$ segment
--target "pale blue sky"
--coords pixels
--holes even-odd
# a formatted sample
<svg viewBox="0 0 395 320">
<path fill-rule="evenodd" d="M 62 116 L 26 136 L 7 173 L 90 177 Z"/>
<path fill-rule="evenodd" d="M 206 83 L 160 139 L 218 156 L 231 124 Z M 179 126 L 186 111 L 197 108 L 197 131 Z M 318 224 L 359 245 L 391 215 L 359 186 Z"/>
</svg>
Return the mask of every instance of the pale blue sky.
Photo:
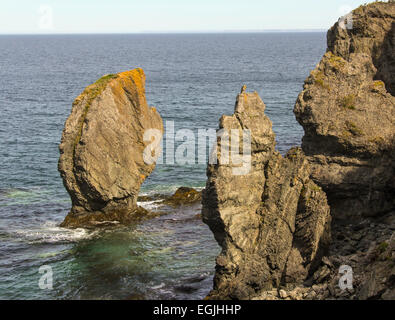
<svg viewBox="0 0 395 320">
<path fill-rule="evenodd" d="M 277 29 L 285 30 L 290 29 L 328 29 L 344 13 L 344 9 L 357 7 L 367 1 L 363 0 L 192 0 L 62 0 L 1 0 L 0 7 L 0 34 L 31 33 L 125 33 L 148 32 L 180 32 L 239 31 Z"/>
</svg>

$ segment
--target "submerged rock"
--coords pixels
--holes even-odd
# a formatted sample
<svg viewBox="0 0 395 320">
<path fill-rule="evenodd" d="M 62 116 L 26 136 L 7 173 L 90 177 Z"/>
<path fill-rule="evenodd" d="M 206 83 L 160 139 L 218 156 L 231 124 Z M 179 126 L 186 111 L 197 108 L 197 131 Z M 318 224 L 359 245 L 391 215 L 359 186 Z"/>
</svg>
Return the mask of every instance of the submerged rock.
<svg viewBox="0 0 395 320">
<path fill-rule="evenodd" d="M 169 205 L 173 206 L 177 206 L 191 204 L 197 203 L 201 201 L 202 196 L 202 192 L 200 192 L 192 188 L 186 187 L 180 187 L 173 195 L 166 199 L 165 199 L 163 203 Z"/>
<path fill-rule="evenodd" d="M 145 94 L 145 76 L 142 68 L 113 75 L 105 76 L 86 88 L 82 94 L 74 101 L 71 113 L 65 124 L 60 149 L 59 170 L 66 188 L 72 200 L 72 209 L 61 226 L 66 227 L 74 227 L 93 226 L 111 222 L 128 223 L 141 216 L 144 210 L 138 208 L 136 203 L 140 187 L 143 182 L 155 167 L 155 163 L 149 165 L 144 161 L 143 152 L 152 141 L 144 141 L 144 133 L 149 129 L 156 129 L 163 134 L 163 125 L 162 120 L 156 109 L 147 105 Z M 152 157 L 157 156 L 152 149 Z"/>
<path fill-rule="evenodd" d="M 304 87 L 297 100 L 294 111 L 297 119 L 305 131 L 302 147 L 312 166 L 312 178 L 327 194 L 334 218 L 356 222 L 365 216 L 379 216 L 395 210 L 395 40 L 395 3 L 372 3 L 352 11 L 353 25 L 351 29 L 342 28 L 341 23 L 337 23 L 328 31 L 328 50 L 319 64 L 306 81 Z"/>
<path fill-rule="evenodd" d="M 286 282 L 301 283 L 315 270 L 328 246 L 330 238 L 330 212 L 324 192 L 310 180 L 310 167 L 301 150 L 297 148 L 290 150 L 285 159 L 275 149 L 275 138 L 270 121 L 264 113 L 265 106 L 257 93 L 246 93 L 245 89 L 238 95 L 234 116 L 223 116 L 220 121 L 221 133 L 245 129 L 250 131 L 251 148 L 250 171 L 236 174 L 234 169 L 240 168 L 240 163 L 224 163 L 222 150 L 230 143 L 219 136 L 216 151 L 218 163 L 209 165 L 207 170 L 208 180 L 203 196 L 203 221 L 210 227 L 223 250 L 217 260 L 214 288 L 209 297 L 213 299 L 248 299 L 259 295 L 261 291 L 279 287 Z M 242 150 L 244 142 L 240 140 L 238 147 Z"/>
</svg>

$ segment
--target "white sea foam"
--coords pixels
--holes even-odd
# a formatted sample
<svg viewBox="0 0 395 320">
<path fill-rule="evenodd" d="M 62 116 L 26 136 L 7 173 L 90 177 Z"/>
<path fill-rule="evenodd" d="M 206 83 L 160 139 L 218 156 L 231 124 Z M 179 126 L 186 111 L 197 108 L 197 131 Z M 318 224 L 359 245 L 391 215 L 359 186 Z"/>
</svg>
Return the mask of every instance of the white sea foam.
<svg viewBox="0 0 395 320">
<path fill-rule="evenodd" d="M 165 283 L 160 283 L 162 284 L 152 287 L 151 288 L 151 289 L 156 290 L 163 289 L 161 288 L 165 287 Z"/>
<path fill-rule="evenodd" d="M 20 240 L 29 242 L 34 243 L 54 243 L 71 242 L 75 242 L 87 239 L 94 237 L 97 233 L 86 230 L 81 228 L 72 230 L 59 227 L 56 222 L 46 222 L 43 226 L 35 228 L 27 229 L 17 229 L 12 231 L 13 234 L 17 236 Z"/>
<path fill-rule="evenodd" d="M 162 206 L 161 201 L 162 203 L 162 200 L 158 200 L 156 201 L 138 202 L 137 201 L 137 205 L 147 210 L 153 210 L 157 209 Z"/>
</svg>

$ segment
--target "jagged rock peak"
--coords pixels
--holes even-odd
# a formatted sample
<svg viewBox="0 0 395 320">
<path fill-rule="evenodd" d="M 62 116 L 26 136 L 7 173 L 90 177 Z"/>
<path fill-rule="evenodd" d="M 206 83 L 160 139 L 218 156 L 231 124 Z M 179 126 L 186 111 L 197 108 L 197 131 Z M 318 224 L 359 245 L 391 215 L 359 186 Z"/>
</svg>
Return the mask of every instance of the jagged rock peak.
<svg viewBox="0 0 395 320">
<path fill-rule="evenodd" d="M 209 226 L 222 249 L 217 261 L 214 289 L 209 297 L 213 299 L 247 299 L 255 297 L 262 291 L 283 285 L 301 283 L 313 272 L 328 247 L 330 236 L 330 212 L 324 192 L 309 179 L 310 174 L 309 165 L 301 150 L 297 148 L 290 150 L 285 159 L 275 149 L 275 138 L 271 122 L 264 113 L 265 106 L 257 93 L 242 93 L 238 95 L 234 115 L 221 117 L 219 135 L 216 148 L 218 163 L 209 165 L 207 170 L 208 180 L 203 196 L 203 221 Z M 249 169 L 241 174 L 239 170 L 240 164 L 222 163 L 223 147 L 227 147 L 230 142 L 222 137 L 232 130 L 246 130 L 250 131 L 251 153 Z M 243 150 L 244 146 L 240 139 L 239 150 Z"/>
</svg>

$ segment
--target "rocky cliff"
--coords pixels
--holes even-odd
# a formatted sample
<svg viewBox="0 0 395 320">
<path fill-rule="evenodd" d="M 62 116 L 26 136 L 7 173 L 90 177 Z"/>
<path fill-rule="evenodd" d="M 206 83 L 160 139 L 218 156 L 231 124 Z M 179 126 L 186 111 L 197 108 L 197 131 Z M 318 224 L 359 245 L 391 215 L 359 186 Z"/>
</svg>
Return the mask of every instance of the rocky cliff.
<svg viewBox="0 0 395 320">
<path fill-rule="evenodd" d="M 98 225 L 105 223 L 127 223 L 131 221 L 137 216 L 145 213 L 138 208 L 136 202 L 141 184 L 154 169 L 156 163 L 148 164 L 144 161 L 143 152 L 151 141 L 144 141 L 144 134 L 147 129 L 156 129 L 163 133 L 163 126 L 161 118 L 156 109 L 148 107 L 145 95 L 145 76 L 143 70 L 137 69 L 131 71 L 105 76 L 86 88 L 80 96 L 74 101 L 71 113 L 65 124 L 60 147 L 59 169 L 65 186 L 72 200 L 72 209 L 61 226 L 68 227 L 86 227 Z"/>
<path fill-rule="evenodd" d="M 328 48 L 327 52 L 317 67 L 305 82 L 304 89 L 299 95 L 294 111 L 297 119 L 305 131 L 302 147 L 313 168 L 312 179 L 326 191 L 334 218 L 352 221 L 368 216 L 379 216 L 395 210 L 395 173 L 394 168 L 395 132 L 395 56 L 395 3 L 374 3 L 354 10 L 352 14 L 352 29 L 345 29 L 338 22 L 328 31 Z"/>
<path fill-rule="evenodd" d="M 242 93 L 238 96 L 234 116 L 223 116 L 220 121 L 220 134 L 216 148 L 217 164 L 209 165 L 207 172 L 208 178 L 207 185 L 203 195 L 203 209 L 202 213 L 204 222 L 209 225 L 222 249 L 222 253 L 217 259 L 217 263 L 214 289 L 209 296 L 214 299 L 251 299 L 263 290 L 267 290 L 285 283 L 302 283 L 314 270 L 328 247 L 330 236 L 330 212 L 324 192 L 310 180 L 310 169 L 307 161 L 300 149 L 292 149 L 285 158 L 275 151 L 275 138 L 270 121 L 264 113 L 265 106 L 257 93 Z M 242 174 L 235 174 L 235 170 L 241 166 L 239 162 L 225 161 L 223 150 L 230 150 L 229 145 L 233 141 L 222 138 L 232 136 L 232 129 L 242 134 L 242 130 L 249 130 L 251 142 L 250 170 Z M 237 144 L 237 149 L 243 149 L 243 141 L 240 137 Z"/>
<path fill-rule="evenodd" d="M 222 249 L 217 261 L 214 288 L 208 297 L 214 299 L 283 299 L 290 300 L 313 299 L 395 299 L 395 101 L 394 94 L 395 48 L 395 2 L 364 5 L 352 12 L 352 26 L 348 29 L 339 21 L 328 31 L 328 49 L 321 61 L 307 79 L 295 105 L 295 115 L 305 132 L 301 149 L 291 149 L 284 158 L 277 153 L 270 121 L 264 114 L 265 107 L 257 94 L 241 93 L 238 98 L 234 115 L 222 117 L 219 129 L 249 129 L 251 133 L 251 170 L 246 175 L 233 175 L 233 169 L 238 166 L 221 162 L 220 148 L 228 142 L 219 138 L 217 144 L 218 164 L 209 164 L 207 172 L 208 178 L 206 190 L 203 194 L 203 220 L 209 225 Z M 346 289 L 339 287 L 340 269 L 345 266 L 352 269 L 352 286 Z"/>
</svg>

